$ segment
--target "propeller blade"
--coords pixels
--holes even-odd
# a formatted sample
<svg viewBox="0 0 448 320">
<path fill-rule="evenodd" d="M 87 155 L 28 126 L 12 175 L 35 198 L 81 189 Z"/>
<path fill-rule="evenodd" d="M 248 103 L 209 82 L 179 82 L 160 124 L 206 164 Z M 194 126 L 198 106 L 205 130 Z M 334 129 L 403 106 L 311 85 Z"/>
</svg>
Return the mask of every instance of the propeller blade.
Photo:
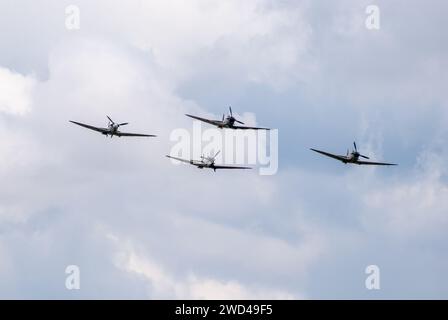
<svg viewBox="0 0 448 320">
<path fill-rule="evenodd" d="M 357 147 L 356 142 L 353 142 L 356 153 L 357 151 Z"/>
<path fill-rule="evenodd" d="M 362 155 L 360 155 L 361 157 L 367 159 L 371 159 L 369 157 Z"/>
<path fill-rule="evenodd" d="M 214 160 L 216 158 L 221 151 L 220 149 L 215 155 L 213 158 Z"/>
<path fill-rule="evenodd" d="M 119 124 L 119 126 L 122 126 L 130 124 L 128 123 L 123 123 Z"/>
<path fill-rule="evenodd" d="M 223 114 L 222 118 L 222 122 L 224 122 L 225 114 Z"/>
<path fill-rule="evenodd" d="M 114 121 L 108 116 L 106 116 L 113 125 L 114 123 Z"/>
<path fill-rule="evenodd" d="M 235 119 L 235 122 L 245 125 L 243 124 L 245 123 L 238 120 Z"/>
<path fill-rule="evenodd" d="M 229 108 L 229 109 L 231 117 L 233 117 L 232 109 L 230 105 Z"/>
</svg>

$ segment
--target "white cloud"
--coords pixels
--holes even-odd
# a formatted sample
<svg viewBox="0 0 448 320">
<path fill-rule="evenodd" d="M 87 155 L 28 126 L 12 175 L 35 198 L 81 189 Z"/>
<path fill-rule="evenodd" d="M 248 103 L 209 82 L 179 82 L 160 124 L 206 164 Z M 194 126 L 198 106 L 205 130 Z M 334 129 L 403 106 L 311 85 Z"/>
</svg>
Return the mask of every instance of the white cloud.
<svg viewBox="0 0 448 320">
<path fill-rule="evenodd" d="M 253 81 L 279 87 L 287 85 L 289 80 L 304 79 L 312 61 L 305 54 L 308 49 L 311 29 L 307 24 L 300 4 L 278 4 L 269 0 L 249 0 L 242 3 L 238 0 L 222 1 L 191 0 L 187 2 L 179 0 L 157 1 L 145 1 L 133 0 L 127 1 L 125 7 L 120 1 L 100 0 L 95 2 L 82 0 L 75 4 L 80 8 L 81 26 L 80 31 L 70 32 L 64 28 L 65 7 L 63 3 L 45 2 L 46 17 L 40 19 L 39 29 L 35 25 L 35 17 L 41 14 L 32 1 L 22 0 L 25 6 L 30 7 L 30 12 L 17 12 L 5 4 L 1 9 L 8 14 L 8 18 L 0 23 L 0 33 L 15 22 L 10 20 L 10 16 L 14 16 L 16 23 L 23 25 L 20 30 L 28 41 L 19 47 L 21 54 L 27 61 L 15 61 L 14 66 L 20 70 L 27 68 L 40 71 L 46 66 L 46 59 L 54 44 L 64 39 L 68 40 L 78 36 L 95 37 L 117 41 L 143 50 L 154 58 L 156 64 L 163 68 L 165 78 L 169 78 L 172 85 L 190 81 L 192 76 L 211 72 L 231 79 L 237 77 L 246 81 Z M 10 39 L 10 35 L 5 33 L 4 51 L 6 57 L 12 57 L 14 53 L 10 46 L 17 45 Z M 37 41 L 35 34 L 37 28 L 47 36 Z M 30 67 L 30 61 L 35 62 Z"/>
<path fill-rule="evenodd" d="M 430 150 L 426 150 L 420 154 L 418 166 L 414 169 L 414 176 L 402 181 L 397 181 L 391 185 L 380 185 L 375 190 L 371 190 L 364 197 L 365 205 L 371 210 L 366 210 L 363 220 L 367 228 L 380 228 L 396 237 L 413 239 L 428 236 L 435 236 L 445 232 L 448 222 L 448 187 L 446 183 L 446 156 Z"/>
<path fill-rule="evenodd" d="M 298 228 L 299 233 L 303 230 L 304 240 L 297 243 L 290 243 L 271 234 L 269 230 L 258 225 L 264 218 L 258 215 L 276 200 L 270 194 L 278 188 L 274 179 L 267 180 L 251 172 L 245 174 L 204 172 L 187 166 L 174 168 L 163 156 L 169 149 L 168 132 L 177 126 L 189 127 L 192 122 L 183 115 L 190 106 L 204 113 L 202 107 L 178 98 L 170 86 L 157 80 L 158 70 L 151 60 L 140 59 L 139 52 L 110 42 L 92 38 L 63 42 L 51 52 L 49 80 L 35 82 L 32 111 L 26 119 L 17 121 L 14 128 L 4 129 L 5 136 L 18 138 L 3 140 L 2 149 L 9 152 L 8 168 L 1 171 L 2 179 L 15 180 L 13 185 L 2 184 L 0 216 L 4 228 L 0 241 L 36 263 L 41 261 L 31 251 L 22 249 L 29 233 L 43 236 L 29 241 L 48 249 L 47 263 L 55 265 L 60 257 L 52 256 L 49 245 L 54 237 L 59 237 L 58 225 L 51 222 L 58 214 L 46 216 L 47 211 L 63 212 L 66 221 L 76 226 L 81 223 L 79 237 L 90 236 L 97 242 L 103 242 L 94 226 L 100 224 L 139 244 L 144 243 L 142 253 L 132 255 L 118 270 L 113 263 L 100 272 L 106 275 L 121 272 L 124 278 L 130 273 L 144 273 L 150 280 L 148 297 L 212 297 L 219 292 L 228 296 L 236 294 L 241 297 L 302 297 L 299 288 L 276 286 L 274 279 L 281 278 L 283 283 L 291 272 L 298 279 L 303 276 L 320 251 L 320 239 L 310 236 L 309 230 Z M 67 120 L 77 120 L 100 125 L 106 114 L 131 123 L 132 129 L 158 134 L 159 139 L 105 139 L 102 135 L 71 125 Z M 98 297 L 95 293 L 106 279 L 98 280 L 95 287 L 88 287 L 96 270 L 86 269 L 86 261 L 102 260 L 104 266 L 117 252 L 107 250 L 94 259 L 88 255 L 97 255 L 97 243 L 92 243 L 91 251 L 81 258 L 73 253 L 62 256 L 71 264 L 79 264 L 83 273 L 90 276 L 84 283 L 83 297 Z M 189 267 L 187 275 L 177 267 L 179 258 Z M 255 122 L 252 114 L 244 114 L 242 119 Z M 49 296 L 56 294 L 62 289 L 49 288 Z M 69 240 L 84 246 L 81 238 L 75 237 Z M 227 198 L 230 204 L 213 209 Z M 0 295 L 7 297 L 19 295 L 4 291 Z M 81 221 L 91 221 L 92 227 L 87 229 Z M 173 232 L 177 235 L 167 242 L 166 235 Z M 14 270 L 9 270 L 4 277 L 13 278 Z M 257 280 L 247 280 L 246 275 L 261 277 Z M 41 278 L 53 279 L 56 274 L 47 274 Z M 226 270 L 222 266 L 231 264 L 232 270 Z M 17 272 L 27 272 L 26 264 Z M 13 244 L 15 235 L 22 239 Z M 27 287 L 25 278 L 19 285 Z M 160 197 L 160 191 L 171 199 Z M 211 245 L 219 248 L 219 252 L 212 249 Z M 58 239 L 62 246 L 66 239 Z M 201 201 L 197 203 L 199 189 Z M 110 278 L 110 285 L 117 283 Z"/>
<path fill-rule="evenodd" d="M 126 241 L 126 245 L 121 245 L 116 258 L 116 263 L 118 267 L 127 271 L 133 273 L 143 276 L 148 283 L 149 297 L 157 299 L 171 298 L 178 299 L 293 299 L 298 297 L 290 293 L 276 289 L 259 287 L 251 288 L 242 284 L 235 280 L 222 280 L 210 278 L 199 277 L 192 273 L 183 278 L 176 277 L 168 273 L 164 267 L 158 265 L 146 257 L 137 254 L 130 243 Z M 117 244 L 121 242 L 116 236 L 108 235 Z"/>
<path fill-rule="evenodd" d="M 280 81 L 285 82 L 296 77 L 290 70 L 300 66 L 305 68 L 306 64 L 300 60 L 302 54 L 306 52 L 311 28 L 305 23 L 300 6 L 282 6 L 266 0 L 252 0 L 242 3 L 236 0 L 226 1 L 212 1 L 194 0 L 187 3 L 179 0 L 170 0 L 161 2 L 129 2 L 125 9 L 119 3 L 112 4 L 107 16 L 102 18 L 106 25 L 105 29 L 121 33 L 131 34 L 132 44 L 153 54 L 156 61 L 178 81 L 188 81 L 192 75 L 204 72 L 216 72 L 233 77 L 237 76 L 246 80 L 267 83 L 278 87 Z M 132 21 L 123 17 L 130 16 Z M 99 5 L 97 11 L 102 11 Z"/>
<path fill-rule="evenodd" d="M 392 27 L 385 18 L 380 32 L 373 36 L 360 27 L 365 8 L 349 1 L 337 4 L 273 2 L 264 0 L 238 1 L 144 1 L 143 2 L 77 1 L 81 11 L 81 31 L 68 33 L 64 28 L 64 4 L 47 1 L 48 19 L 28 19 L 43 5 L 24 0 L 30 12 L 14 11 L 5 1 L 0 6 L 7 16 L 0 22 L 2 37 L 0 80 L 0 146 L 0 256 L 0 297 L 63 297 L 74 298 L 131 297 L 198 298 L 286 298 L 321 297 L 331 291 L 337 299 L 344 290 L 357 297 L 359 256 L 386 259 L 403 249 L 409 258 L 415 255 L 413 248 L 396 248 L 387 243 L 391 236 L 404 241 L 417 234 L 416 244 L 432 233 L 443 239 L 447 195 L 445 157 L 438 149 L 421 158 L 431 166 L 409 171 L 405 165 L 392 170 L 351 167 L 320 159 L 302 150 L 320 136 L 335 151 L 338 141 L 361 131 L 363 151 L 382 160 L 414 162 L 413 150 L 421 150 L 419 142 L 437 136 L 446 141 L 445 49 L 428 37 L 432 28 L 416 35 L 423 46 L 414 45 L 415 30 L 400 30 L 400 23 L 414 19 L 394 15 Z M 273 122 L 260 125 L 282 127 L 281 138 L 293 143 L 281 145 L 283 167 L 275 177 L 261 177 L 252 173 L 212 173 L 185 166 L 175 167 L 163 157 L 169 150 L 168 135 L 173 128 L 192 128 L 184 113 L 192 111 L 210 115 L 215 103 L 227 104 L 230 99 L 246 102 L 249 108 L 236 108 L 244 122 L 255 123 L 260 107 Z M 158 134 L 158 139 L 110 139 L 67 123 L 72 119 L 103 126 L 106 113 L 118 121 L 130 121 L 129 129 Z M 80 295 L 69 296 L 63 287 L 65 264 L 80 264 L 84 278 Z M 428 246 L 428 258 L 421 261 L 443 265 L 447 254 Z M 189 101 L 178 92 L 186 82 L 199 88 Z M 225 84 L 211 102 L 202 97 L 215 89 L 214 79 Z M 406 7 L 412 18 L 431 5 Z M 384 144 L 388 141 L 398 147 L 393 158 Z M 117 236 L 117 242 L 108 243 L 106 229 Z M 404 141 L 414 149 L 400 152 Z M 18 36 L 28 40 L 14 48 Z M 232 86 L 238 88 L 236 95 L 229 97 Z M 385 9 L 402 7 L 384 3 Z M 49 73 L 44 76 L 39 71 L 47 67 Z M 432 286 L 423 295 L 435 292 Z M 293 90 L 273 91 L 293 86 Z M 433 275 L 442 277 L 444 270 Z"/>
<path fill-rule="evenodd" d="M 8 114 L 17 115 L 23 115 L 27 113 L 31 110 L 32 102 L 32 95 L 35 82 L 34 78 L 29 76 L 25 76 L 0 67 L 0 112 L 4 112 Z"/>
</svg>

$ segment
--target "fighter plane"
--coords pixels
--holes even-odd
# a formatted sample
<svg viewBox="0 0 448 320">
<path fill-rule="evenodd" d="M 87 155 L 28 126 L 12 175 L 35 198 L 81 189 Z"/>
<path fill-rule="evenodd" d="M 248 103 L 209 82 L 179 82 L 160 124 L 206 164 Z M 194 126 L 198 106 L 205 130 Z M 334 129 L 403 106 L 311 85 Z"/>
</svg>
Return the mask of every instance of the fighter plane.
<svg viewBox="0 0 448 320">
<path fill-rule="evenodd" d="M 349 163 L 353 164 L 362 165 L 378 165 L 389 166 L 396 165 L 398 164 L 388 163 L 376 162 L 364 161 L 360 161 L 359 158 L 361 157 L 365 159 L 369 159 L 370 158 L 364 155 L 363 155 L 358 152 L 356 142 L 353 143 L 354 149 L 350 154 L 348 149 L 347 152 L 346 156 L 341 155 L 337 155 L 314 149 L 311 148 L 312 151 L 316 152 L 343 162 L 345 164 Z"/>
<path fill-rule="evenodd" d="M 118 130 L 120 126 L 124 126 L 130 123 L 115 123 L 109 116 L 105 116 L 109 119 L 108 127 L 106 128 L 97 127 L 70 120 L 70 122 L 85 128 L 99 132 L 107 137 L 107 136 L 111 135 L 111 139 L 114 135 L 119 137 L 123 136 L 142 137 L 156 137 L 156 135 L 139 134 L 133 133 L 128 133 L 122 132 Z"/>
<path fill-rule="evenodd" d="M 167 155 L 166 157 L 196 166 L 197 168 L 202 169 L 207 168 L 212 169 L 216 172 L 217 169 L 253 169 L 249 167 L 234 166 L 216 165 L 215 164 L 215 160 L 220 151 L 218 151 L 214 156 L 208 157 L 201 156 L 201 160 L 187 160 Z"/>
<path fill-rule="evenodd" d="M 199 117 L 192 115 L 186 114 L 188 117 L 208 123 L 218 127 L 218 128 L 241 129 L 245 130 L 249 129 L 256 130 L 270 130 L 269 128 L 241 126 L 235 125 L 235 122 L 244 125 L 244 123 L 238 120 L 234 117 L 233 116 L 232 107 L 228 107 L 230 112 L 229 114 L 226 118 L 224 114 L 223 115 L 222 120 L 212 120 Z"/>
</svg>

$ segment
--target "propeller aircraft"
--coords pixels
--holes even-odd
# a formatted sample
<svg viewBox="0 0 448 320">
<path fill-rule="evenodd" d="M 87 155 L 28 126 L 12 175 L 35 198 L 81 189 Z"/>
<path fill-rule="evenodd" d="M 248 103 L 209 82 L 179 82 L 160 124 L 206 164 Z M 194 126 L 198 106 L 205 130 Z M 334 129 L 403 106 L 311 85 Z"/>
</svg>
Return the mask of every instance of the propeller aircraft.
<svg viewBox="0 0 448 320">
<path fill-rule="evenodd" d="M 312 151 L 319 153 L 328 157 L 330 157 L 340 161 L 346 164 L 348 163 L 360 165 L 372 165 L 393 166 L 398 164 L 396 164 L 391 163 L 375 162 L 359 160 L 360 157 L 369 160 L 370 158 L 366 156 L 359 153 L 357 147 L 356 142 L 353 143 L 354 147 L 354 150 L 350 153 L 348 149 L 346 155 L 338 155 L 314 149 L 311 148 Z"/>
<path fill-rule="evenodd" d="M 69 120 L 71 121 L 70 122 L 85 128 L 99 132 L 107 137 L 109 134 L 111 138 L 114 136 L 123 137 L 121 136 L 138 137 L 156 137 L 156 135 L 139 134 L 135 133 L 130 133 L 122 132 L 118 130 L 120 126 L 128 125 L 130 123 L 115 123 L 109 116 L 105 116 L 107 117 L 109 121 L 108 126 L 107 128 L 97 127 L 78 122 Z"/>
<path fill-rule="evenodd" d="M 202 169 L 207 168 L 212 169 L 216 172 L 217 169 L 252 169 L 251 167 L 233 166 L 220 165 L 216 165 L 215 162 L 217 155 L 221 152 L 219 151 L 213 156 L 207 157 L 201 156 L 201 160 L 187 160 L 167 155 L 166 157 L 179 161 L 193 165 L 200 169 Z"/>
<path fill-rule="evenodd" d="M 257 127 L 239 126 L 234 124 L 237 123 L 244 125 L 244 123 L 236 119 L 233 115 L 232 109 L 233 108 L 229 107 L 229 114 L 226 118 L 224 114 L 223 115 L 222 120 L 212 120 L 188 114 L 185 115 L 189 117 L 203 122 L 205 122 L 214 125 L 221 129 L 225 128 L 232 129 L 241 129 L 245 130 L 249 129 L 256 130 L 271 130 L 268 128 Z"/>
</svg>

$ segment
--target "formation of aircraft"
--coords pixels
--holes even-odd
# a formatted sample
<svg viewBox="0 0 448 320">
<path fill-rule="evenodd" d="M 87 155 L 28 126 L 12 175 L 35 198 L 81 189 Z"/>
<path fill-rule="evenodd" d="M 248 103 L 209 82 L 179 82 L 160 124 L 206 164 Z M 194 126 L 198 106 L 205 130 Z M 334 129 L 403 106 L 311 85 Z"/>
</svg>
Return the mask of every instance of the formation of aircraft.
<svg viewBox="0 0 448 320">
<path fill-rule="evenodd" d="M 226 118 L 224 114 L 223 115 L 222 120 L 212 120 L 188 114 L 185 115 L 189 117 L 206 123 L 208 123 L 214 125 L 221 129 L 225 128 L 232 129 L 238 129 L 249 130 L 247 129 L 256 130 L 270 130 L 270 128 L 257 127 L 253 127 L 241 126 L 235 125 L 235 123 L 243 124 L 244 126 L 244 123 L 236 119 L 233 115 L 232 109 L 233 108 L 229 107 L 229 114 Z"/>
<path fill-rule="evenodd" d="M 109 121 L 108 126 L 107 128 L 97 127 L 78 122 L 69 120 L 71 121 L 70 122 L 85 128 L 99 132 L 107 137 L 109 134 L 111 138 L 114 136 L 123 137 L 121 136 L 136 137 L 156 137 L 156 135 L 141 134 L 135 133 L 130 133 L 122 132 L 118 130 L 120 126 L 128 125 L 130 123 L 115 123 L 109 116 L 105 116 L 107 117 Z"/>
<path fill-rule="evenodd" d="M 200 169 L 202 169 L 207 168 L 212 169 L 216 172 L 217 169 L 253 169 L 250 167 L 238 166 L 216 165 L 215 162 L 217 155 L 221 152 L 219 151 L 213 156 L 207 157 L 201 156 L 201 160 L 188 160 L 175 157 L 167 155 L 166 157 L 179 161 L 193 165 Z"/>
<path fill-rule="evenodd" d="M 342 162 L 345 164 L 368 165 L 391 166 L 398 165 L 393 163 L 377 162 L 360 160 L 360 158 L 370 160 L 370 158 L 358 152 L 356 142 L 353 143 L 354 148 L 350 153 L 348 149 L 346 155 L 339 155 L 311 148 L 310 150 Z M 109 121 L 107 128 L 98 127 L 70 120 L 70 122 L 77 125 L 100 133 L 106 136 L 116 136 L 120 137 L 124 136 L 131 137 L 156 137 L 156 135 L 143 134 L 137 133 L 130 133 L 119 131 L 119 127 L 130 124 L 128 122 L 122 123 L 116 123 L 108 116 L 106 116 Z M 195 166 L 200 169 L 211 169 L 215 171 L 219 169 L 252 169 L 251 167 L 222 165 L 216 165 L 215 161 L 220 151 L 219 151 L 213 156 L 206 157 L 202 156 L 200 160 L 188 160 L 167 155 L 166 157 Z M 267 130 L 270 128 L 238 126 L 234 123 L 245 124 L 237 119 L 233 116 L 233 113 L 231 107 L 229 107 L 229 114 L 226 119 L 224 114 L 222 120 L 211 120 L 187 114 L 188 117 L 214 125 L 219 128 L 238 129 Z"/>
<path fill-rule="evenodd" d="M 354 147 L 354 148 L 352 152 L 347 151 L 347 155 L 338 155 L 318 150 L 314 149 L 311 148 L 312 151 L 316 152 L 340 161 L 346 164 L 348 163 L 360 165 L 372 165 L 391 166 L 396 165 L 398 164 L 389 163 L 377 162 L 365 161 L 359 160 L 360 157 L 366 159 L 370 159 L 370 158 L 366 156 L 361 154 L 358 152 L 356 142 L 353 143 Z"/>
</svg>

